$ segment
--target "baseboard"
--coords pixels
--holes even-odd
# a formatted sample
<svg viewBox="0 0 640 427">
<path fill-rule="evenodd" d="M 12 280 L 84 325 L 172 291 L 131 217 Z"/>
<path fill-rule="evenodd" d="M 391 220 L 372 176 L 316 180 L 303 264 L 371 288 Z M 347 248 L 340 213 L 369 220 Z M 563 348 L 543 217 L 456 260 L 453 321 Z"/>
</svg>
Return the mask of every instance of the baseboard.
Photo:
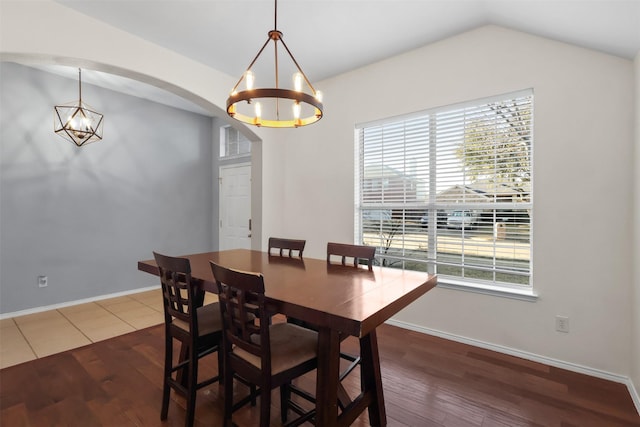
<svg viewBox="0 0 640 427">
<path fill-rule="evenodd" d="M 130 295 L 151 290 L 159 289 L 160 285 L 125 291 L 83 299 L 57 304 L 47 306 L 43 306 L 9 313 L 0 314 L 0 320 L 10 318 L 52 310 L 87 303 L 94 302 L 107 299 Z"/>
<path fill-rule="evenodd" d="M 640 397 L 633 383 L 629 377 L 608 372 L 576 364 L 507 347 L 493 344 L 436 330 L 401 321 L 391 319 L 386 322 L 391 325 L 410 330 L 478 347 L 540 363 L 558 368 L 567 370 L 626 385 L 639 415 L 640 415 Z"/>
<path fill-rule="evenodd" d="M 627 379 L 627 380 L 626 384 L 637 411 L 640 416 L 640 396 L 633 383 L 631 379 Z"/>
</svg>

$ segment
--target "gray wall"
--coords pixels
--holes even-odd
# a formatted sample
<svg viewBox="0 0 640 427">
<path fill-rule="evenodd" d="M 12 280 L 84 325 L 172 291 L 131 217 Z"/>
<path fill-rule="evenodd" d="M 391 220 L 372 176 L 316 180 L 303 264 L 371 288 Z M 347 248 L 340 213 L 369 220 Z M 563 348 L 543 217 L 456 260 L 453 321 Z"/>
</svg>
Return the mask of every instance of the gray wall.
<svg viewBox="0 0 640 427">
<path fill-rule="evenodd" d="M 212 141 L 216 132 L 211 118 L 172 108 L 83 83 L 83 100 L 105 115 L 104 140 L 78 148 L 53 133 L 53 105 L 78 99 L 77 80 L 67 79 L 24 66 L 3 62 L 0 69 L 0 314 L 62 303 L 157 285 L 157 278 L 137 271 L 137 260 L 152 258 L 152 250 L 175 254 L 212 250 L 218 231 L 211 225 L 214 207 L 212 162 L 215 158 Z M 38 275 L 48 275 L 49 287 L 37 288 Z"/>
</svg>

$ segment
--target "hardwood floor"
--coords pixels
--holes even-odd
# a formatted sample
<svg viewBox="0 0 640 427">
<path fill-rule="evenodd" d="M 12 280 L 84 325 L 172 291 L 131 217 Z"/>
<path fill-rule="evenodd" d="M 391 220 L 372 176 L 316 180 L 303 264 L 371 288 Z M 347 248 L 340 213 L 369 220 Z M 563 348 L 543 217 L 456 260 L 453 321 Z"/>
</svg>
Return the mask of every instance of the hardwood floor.
<svg viewBox="0 0 640 427">
<path fill-rule="evenodd" d="M 548 427 L 597 427 L 640 426 L 640 419 L 625 386 L 509 356 L 383 324 L 378 333 L 388 426 L 489 427 L 543 426 Z M 161 385 L 163 354 L 163 326 L 149 328 L 0 370 L 0 425 L 4 427 L 35 426 L 184 426 L 184 400 L 173 393 L 167 422 L 160 422 Z M 221 390 L 217 384 L 198 392 L 195 426 L 220 426 L 222 417 Z M 255 426 L 259 418 L 257 407 L 244 407 L 233 415 L 238 426 Z M 272 415 L 273 425 L 279 425 L 278 393 L 274 392 Z M 355 370 L 346 380 L 348 390 L 354 391 L 360 383 Z M 203 365 L 203 374 L 217 369 L 215 354 Z M 302 379 L 302 385 L 313 387 L 314 377 L 310 375 Z M 363 415 L 353 425 L 368 426 L 367 415 Z M 357 341 L 350 339 L 345 342 L 348 350 L 355 350 Z"/>
</svg>

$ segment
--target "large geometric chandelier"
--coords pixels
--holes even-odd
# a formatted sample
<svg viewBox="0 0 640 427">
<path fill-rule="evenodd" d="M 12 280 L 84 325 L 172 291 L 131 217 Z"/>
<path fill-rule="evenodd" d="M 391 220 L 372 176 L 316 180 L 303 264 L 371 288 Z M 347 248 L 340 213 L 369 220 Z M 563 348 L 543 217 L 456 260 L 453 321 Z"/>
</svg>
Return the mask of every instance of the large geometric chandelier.
<svg viewBox="0 0 640 427">
<path fill-rule="evenodd" d="M 102 139 L 103 119 L 103 115 L 97 112 L 91 107 L 82 101 L 81 70 L 78 68 L 79 76 L 79 97 L 78 101 L 68 103 L 55 106 L 54 123 L 54 132 L 79 147 Z"/>
<path fill-rule="evenodd" d="M 323 113 L 322 94 L 315 90 L 288 48 L 282 38 L 283 34 L 277 30 L 277 0 L 275 0 L 274 30 L 269 31 L 267 40 L 241 77 L 233 88 L 226 103 L 227 112 L 229 116 L 244 123 L 252 125 L 276 128 L 294 128 L 311 124 L 321 120 Z M 261 84 L 273 77 L 275 81 L 275 87 L 255 88 L 257 81 L 257 76 L 252 69 L 260 56 L 270 41 L 274 43 L 274 65 L 275 75 L 264 76 Z M 280 66 L 285 65 L 279 62 L 278 49 L 280 41 L 290 59 L 289 66 L 293 75 L 292 84 L 287 87 L 282 87 L 280 77 Z M 245 89 L 239 91 L 238 88 L 244 80 Z"/>
</svg>

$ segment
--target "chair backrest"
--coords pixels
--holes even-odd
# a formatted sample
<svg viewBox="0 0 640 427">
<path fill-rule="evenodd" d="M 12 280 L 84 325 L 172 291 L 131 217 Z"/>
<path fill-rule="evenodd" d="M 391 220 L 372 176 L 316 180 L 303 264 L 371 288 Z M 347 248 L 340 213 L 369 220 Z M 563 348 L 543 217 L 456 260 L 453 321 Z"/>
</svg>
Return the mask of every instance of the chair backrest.
<svg viewBox="0 0 640 427">
<path fill-rule="evenodd" d="M 162 288 L 165 322 L 167 325 L 171 323 L 176 319 L 180 320 L 189 325 L 189 330 L 197 335 L 198 328 L 196 310 L 203 305 L 204 299 L 204 292 L 196 287 L 192 280 L 190 263 L 188 259 L 168 256 L 153 252 L 157 264 L 160 271 L 160 277 Z"/>
<path fill-rule="evenodd" d="M 372 271 L 376 248 L 371 246 L 357 245 L 329 242 L 327 245 L 327 263 L 331 263 L 331 255 L 341 257 L 341 264 L 346 266 L 346 258 L 353 258 L 353 265 L 357 268 L 361 260 L 367 260 L 369 271 Z"/>
<path fill-rule="evenodd" d="M 225 352 L 230 353 L 234 346 L 261 359 L 261 368 L 264 374 L 271 375 L 270 335 L 269 330 L 270 318 L 265 308 L 265 292 L 263 276 L 259 273 L 245 272 L 224 267 L 210 261 L 211 268 L 217 287 L 223 323 Z"/>
<path fill-rule="evenodd" d="M 288 250 L 288 256 L 293 258 L 293 252 L 297 251 L 298 257 L 302 258 L 304 249 L 306 244 L 306 240 L 290 239 L 271 237 L 270 236 L 268 244 L 268 253 L 271 254 L 272 249 L 279 249 L 279 255 L 284 257 L 284 251 Z"/>
</svg>

